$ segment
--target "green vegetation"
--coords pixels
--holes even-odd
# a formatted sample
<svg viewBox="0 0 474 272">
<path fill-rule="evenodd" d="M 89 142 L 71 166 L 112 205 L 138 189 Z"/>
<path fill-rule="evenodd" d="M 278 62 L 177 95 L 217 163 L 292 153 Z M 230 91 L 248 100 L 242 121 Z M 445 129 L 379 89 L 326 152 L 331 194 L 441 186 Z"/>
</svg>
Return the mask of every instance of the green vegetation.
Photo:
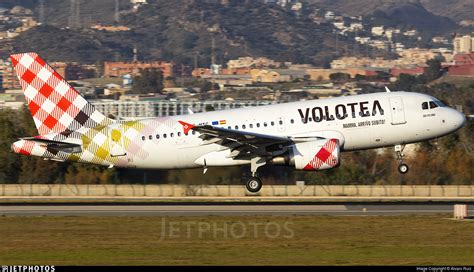
<svg viewBox="0 0 474 272">
<path fill-rule="evenodd" d="M 379 217 L 347 216 L 342 217 L 320 216 L 270 216 L 162 217 L 3 217 L 0 221 L 0 262 L 4 265 L 24 265 L 39 264 L 62 265 L 264 265 L 450 265 L 472 265 L 474 246 L 474 233 L 473 222 L 449 220 L 438 214 L 437 216 L 383 216 Z"/>
<path fill-rule="evenodd" d="M 132 93 L 144 94 L 151 93 L 161 93 L 163 87 L 163 71 L 156 69 L 142 69 L 139 75 L 135 76 L 133 80 Z"/>
<path fill-rule="evenodd" d="M 330 77 L 331 81 L 336 82 L 342 82 L 347 81 L 352 77 L 349 74 L 345 73 L 338 72 L 336 73 L 330 74 Z"/>
</svg>

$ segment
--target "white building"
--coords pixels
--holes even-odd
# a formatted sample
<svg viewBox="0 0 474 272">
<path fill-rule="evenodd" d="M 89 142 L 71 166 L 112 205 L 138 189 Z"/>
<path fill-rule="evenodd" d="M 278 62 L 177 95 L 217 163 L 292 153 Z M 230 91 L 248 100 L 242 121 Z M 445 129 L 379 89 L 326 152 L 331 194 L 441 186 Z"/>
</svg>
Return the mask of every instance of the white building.
<svg viewBox="0 0 474 272">
<path fill-rule="evenodd" d="M 417 35 L 417 31 L 415 30 L 407 30 L 409 31 L 405 31 L 403 34 L 403 35 L 408 36 L 413 36 Z"/>
<path fill-rule="evenodd" d="M 194 112 L 202 112 L 211 107 L 215 110 L 218 110 L 249 107 L 273 104 L 276 102 L 267 100 L 261 101 L 228 101 L 224 100 L 214 101 L 172 101 L 168 100 L 148 101 L 128 101 L 106 100 L 93 100 L 91 102 L 97 110 L 101 112 L 105 115 L 123 119 L 150 117 L 161 117 L 188 114 L 188 109 Z"/>
<path fill-rule="evenodd" d="M 474 51 L 473 45 L 474 43 L 474 37 L 472 37 L 469 35 L 465 35 L 461 37 L 456 37 L 453 42 L 454 50 L 454 54 L 463 53 L 468 53 L 472 51 Z"/>
<path fill-rule="evenodd" d="M 361 44 L 366 44 L 370 42 L 371 40 L 371 38 L 369 37 L 361 37 L 357 36 L 356 35 L 355 40 Z"/>
<path fill-rule="evenodd" d="M 345 28 L 344 26 L 344 22 L 334 22 L 333 25 L 337 28 L 341 30 Z"/>
<path fill-rule="evenodd" d="M 377 36 L 382 36 L 384 33 L 384 26 L 379 26 L 375 27 L 372 27 L 371 31 L 372 35 Z"/>
<path fill-rule="evenodd" d="M 360 31 L 364 29 L 364 28 L 362 23 L 351 23 L 349 27 L 349 30 L 354 32 L 355 31 Z"/>
<path fill-rule="evenodd" d="M 327 20 L 333 20 L 335 16 L 334 12 L 330 11 L 327 11 L 325 14 L 324 18 Z"/>
</svg>

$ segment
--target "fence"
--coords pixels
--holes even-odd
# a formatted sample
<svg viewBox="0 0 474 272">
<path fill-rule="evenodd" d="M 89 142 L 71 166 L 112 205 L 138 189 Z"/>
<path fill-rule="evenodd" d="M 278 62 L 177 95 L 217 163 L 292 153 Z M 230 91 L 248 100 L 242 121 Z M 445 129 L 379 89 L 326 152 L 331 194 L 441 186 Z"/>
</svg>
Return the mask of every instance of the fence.
<svg viewBox="0 0 474 272">
<path fill-rule="evenodd" d="M 25 197 L 29 196 L 58 197 L 188 197 L 192 196 L 207 197 L 227 197 L 258 196 L 277 197 L 281 196 L 294 197 L 338 197 L 342 196 L 349 197 L 474 197 L 474 185 L 449 185 L 445 186 L 435 185 L 384 185 L 380 186 L 358 185 L 315 185 L 305 186 L 291 185 L 287 186 L 283 185 L 265 185 L 258 194 L 252 194 L 246 191 L 244 186 L 232 185 L 60 185 L 56 184 L 52 185 L 34 184 L 0 184 L 0 197 Z"/>
</svg>

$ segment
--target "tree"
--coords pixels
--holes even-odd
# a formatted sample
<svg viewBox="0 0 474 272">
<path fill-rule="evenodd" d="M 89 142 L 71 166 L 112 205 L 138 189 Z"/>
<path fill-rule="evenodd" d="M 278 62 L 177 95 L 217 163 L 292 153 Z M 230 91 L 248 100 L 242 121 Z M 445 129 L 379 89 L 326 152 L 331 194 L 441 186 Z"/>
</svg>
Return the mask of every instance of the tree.
<svg viewBox="0 0 474 272">
<path fill-rule="evenodd" d="M 201 92 L 207 92 L 211 90 L 217 90 L 219 89 L 219 85 L 216 83 L 212 84 L 212 82 L 207 81 L 203 81 L 203 82 L 201 86 Z"/>
<path fill-rule="evenodd" d="M 18 155 L 11 152 L 10 147 L 11 143 L 20 136 L 18 122 L 18 118 L 16 114 L 11 110 L 0 110 L 0 157 L 2 158 L 0 161 L 0 183 L 15 183 L 18 179 L 19 172 L 18 169 L 20 166 L 20 161 Z"/>
<path fill-rule="evenodd" d="M 163 89 L 163 73 L 161 70 L 153 68 L 154 69 L 146 69 L 140 70 L 140 74 L 134 77 L 133 82 L 132 89 L 132 93 L 140 94 L 153 93 L 161 93 Z"/>
<path fill-rule="evenodd" d="M 424 73 L 425 77 L 428 82 L 438 79 L 442 74 L 441 68 L 441 63 L 439 60 L 435 59 L 431 59 L 426 62 L 426 63 L 428 66 Z"/>
<path fill-rule="evenodd" d="M 345 73 L 337 72 L 339 73 L 336 73 L 330 74 L 330 79 L 333 81 L 346 81 L 351 79 L 349 78 L 351 78 L 349 74 Z"/>
</svg>

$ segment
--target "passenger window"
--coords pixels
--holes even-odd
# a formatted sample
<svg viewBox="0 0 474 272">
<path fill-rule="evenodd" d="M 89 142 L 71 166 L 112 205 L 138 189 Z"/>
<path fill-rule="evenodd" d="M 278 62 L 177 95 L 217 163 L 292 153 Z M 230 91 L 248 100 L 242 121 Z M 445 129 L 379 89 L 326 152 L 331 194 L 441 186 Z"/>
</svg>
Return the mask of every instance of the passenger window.
<svg viewBox="0 0 474 272">
<path fill-rule="evenodd" d="M 142 136 L 142 137 L 143 142 L 146 138 L 145 136 Z"/>
<path fill-rule="evenodd" d="M 253 128 L 253 124 L 250 124 L 249 127 L 252 128 Z"/>
<path fill-rule="evenodd" d="M 193 135 L 197 134 L 196 133 L 193 129 L 192 134 Z"/>
<path fill-rule="evenodd" d="M 153 136 L 151 135 L 149 135 L 149 140 L 152 140 L 153 138 Z"/>
<path fill-rule="evenodd" d="M 435 108 L 439 106 L 435 103 L 436 102 L 431 101 L 429 102 L 430 108 L 430 109 L 434 109 Z"/>
<path fill-rule="evenodd" d="M 228 129 L 231 130 L 231 126 L 228 126 Z"/>
<path fill-rule="evenodd" d="M 276 125 L 275 124 L 272 120 L 271 125 L 272 126 Z"/>
<path fill-rule="evenodd" d="M 235 128 L 237 130 L 240 128 L 236 125 Z"/>
<path fill-rule="evenodd" d="M 242 125 L 242 129 L 246 129 L 246 125 Z"/>
<path fill-rule="evenodd" d="M 159 139 L 160 137 L 160 135 L 158 133 L 156 136 L 156 139 Z"/>
<path fill-rule="evenodd" d="M 283 121 L 281 120 L 279 120 L 279 125 L 283 125 Z"/>
<path fill-rule="evenodd" d="M 260 123 L 258 123 L 255 125 L 259 128 L 260 127 Z"/>
<path fill-rule="evenodd" d="M 264 127 L 267 127 L 267 123 L 265 122 L 263 123 Z"/>
<path fill-rule="evenodd" d="M 163 134 L 163 138 L 167 138 L 167 134 L 165 134 L 167 133 Z"/>
<path fill-rule="evenodd" d="M 179 138 L 181 136 L 181 132 L 178 132 L 177 135 Z"/>
<path fill-rule="evenodd" d="M 174 133 L 170 133 L 170 137 L 174 137 Z"/>
<path fill-rule="evenodd" d="M 427 110 L 428 108 L 428 102 L 423 102 L 422 104 L 422 108 L 423 110 Z"/>
<path fill-rule="evenodd" d="M 291 119 L 290 122 L 292 124 L 294 124 L 294 119 Z"/>
</svg>

